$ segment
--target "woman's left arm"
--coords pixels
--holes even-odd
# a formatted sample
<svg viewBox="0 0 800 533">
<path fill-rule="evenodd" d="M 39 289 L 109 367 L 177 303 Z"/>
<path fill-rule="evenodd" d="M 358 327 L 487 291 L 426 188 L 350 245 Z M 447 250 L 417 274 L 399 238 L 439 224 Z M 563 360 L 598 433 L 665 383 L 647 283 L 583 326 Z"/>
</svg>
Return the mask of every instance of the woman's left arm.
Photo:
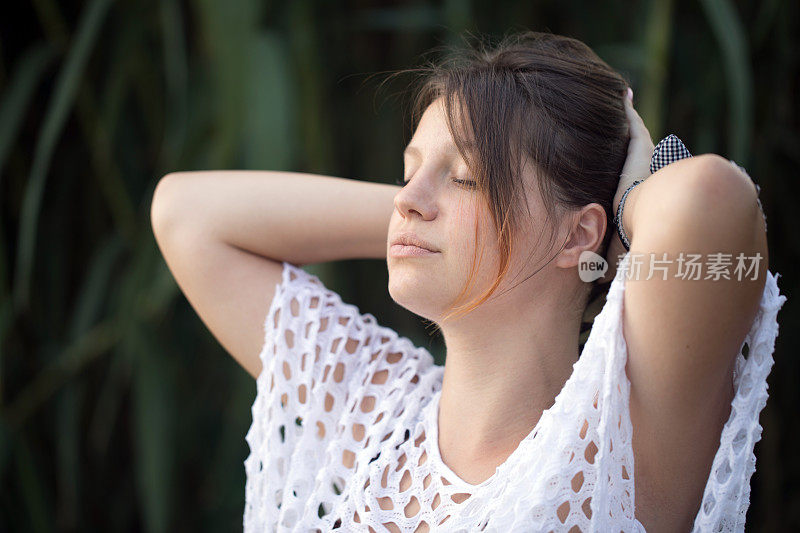
<svg viewBox="0 0 800 533">
<path fill-rule="evenodd" d="M 728 398 L 731 388 L 731 374 L 736 357 L 756 315 L 765 285 L 768 262 L 766 228 L 756 188 L 750 177 L 731 162 L 717 154 L 704 154 L 680 160 L 663 167 L 629 192 L 623 211 L 623 226 L 630 242 L 630 261 L 625 274 L 623 329 L 628 351 L 627 373 L 632 385 L 632 398 L 643 417 L 658 427 L 669 427 L 669 421 L 688 418 L 697 422 L 712 420 L 711 410 L 720 408 L 720 398 Z M 642 121 L 629 102 L 633 136 L 650 138 Z M 616 235 L 609 256 L 622 249 L 620 238 Z M 621 196 L 619 192 L 613 200 L 615 213 Z"/>
</svg>

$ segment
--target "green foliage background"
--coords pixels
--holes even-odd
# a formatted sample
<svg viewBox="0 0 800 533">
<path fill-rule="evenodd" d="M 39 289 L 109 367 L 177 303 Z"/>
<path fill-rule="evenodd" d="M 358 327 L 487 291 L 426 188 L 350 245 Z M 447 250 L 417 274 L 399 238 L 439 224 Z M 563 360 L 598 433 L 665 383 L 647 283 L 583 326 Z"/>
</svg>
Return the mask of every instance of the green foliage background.
<svg viewBox="0 0 800 533">
<path fill-rule="evenodd" d="M 764 435 L 758 445 L 747 531 L 800 530 L 798 391 L 798 314 L 790 297 L 796 287 L 800 234 L 793 223 L 800 158 L 800 129 L 798 125 L 800 4 L 793 0 L 698 0 L 511 2 L 454 0 L 417 2 L 100 0 L 66 1 L 7 2 L 0 18 L 0 404 L 0 531 L 236 531 L 242 528 L 245 440 L 256 385 L 207 331 L 178 288 L 159 253 L 149 224 L 150 202 L 156 182 L 170 171 L 210 169 L 294 170 L 390 183 L 402 173 L 401 150 L 410 133 L 399 100 L 378 95 L 369 74 L 417 65 L 420 55 L 435 46 L 458 43 L 463 30 L 497 35 L 519 29 L 547 30 L 580 38 L 633 81 L 636 104 L 655 140 L 675 132 L 695 154 L 713 152 L 735 159 L 758 181 L 769 224 L 770 267 L 789 300 L 782 310 L 768 405 L 760 416 Z M 350 302 L 428 348 L 443 363 L 442 339 L 428 337 L 421 321 L 393 303 L 386 292 L 386 265 L 371 259 L 307 266 Z"/>
</svg>

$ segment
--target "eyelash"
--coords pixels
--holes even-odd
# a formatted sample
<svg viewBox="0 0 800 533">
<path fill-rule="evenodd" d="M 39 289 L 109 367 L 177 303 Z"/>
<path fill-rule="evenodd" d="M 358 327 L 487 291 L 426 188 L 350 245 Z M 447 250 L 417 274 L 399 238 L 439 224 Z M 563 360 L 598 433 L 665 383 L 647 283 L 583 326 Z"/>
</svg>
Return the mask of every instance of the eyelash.
<svg viewBox="0 0 800 533">
<path fill-rule="evenodd" d="M 476 186 L 476 182 L 474 181 L 467 180 L 453 179 L 453 181 L 470 189 L 474 189 Z M 395 181 L 396 184 L 404 187 L 409 183 L 402 178 L 396 178 Z"/>
</svg>

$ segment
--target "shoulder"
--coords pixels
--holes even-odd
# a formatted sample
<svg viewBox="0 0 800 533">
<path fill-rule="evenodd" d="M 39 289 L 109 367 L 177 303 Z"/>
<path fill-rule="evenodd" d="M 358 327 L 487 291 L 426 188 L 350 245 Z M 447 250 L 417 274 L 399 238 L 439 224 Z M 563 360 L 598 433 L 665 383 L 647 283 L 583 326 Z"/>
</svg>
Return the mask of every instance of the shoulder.
<svg viewBox="0 0 800 533">
<path fill-rule="evenodd" d="M 246 438 L 252 452 L 248 462 L 248 476 L 260 476 L 259 461 L 275 461 L 301 452 L 308 465 L 346 467 L 365 444 L 358 435 L 372 430 L 382 412 L 387 424 L 394 424 L 396 408 L 429 372 L 434 360 L 430 354 L 390 328 L 382 326 L 371 313 L 361 313 L 357 306 L 344 302 L 338 293 L 328 288 L 319 277 L 284 261 L 282 280 L 279 284 L 264 323 L 265 339 L 261 354 L 263 369 L 257 380 L 257 392 L 252 409 L 253 422 Z"/>
<path fill-rule="evenodd" d="M 266 365 L 272 357 L 277 357 L 288 371 L 284 373 L 306 382 L 310 389 L 332 393 L 331 389 L 342 395 L 353 396 L 359 389 L 373 385 L 392 385 L 399 379 L 411 379 L 408 369 L 423 370 L 433 365 L 433 358 L 427 350 L 416 346 L 406 337 L 400 335 L 394 330 L 379 323 L 372 313 L 362 311 L 355 305 L 345 302 L 337 292 L 329 289 L 320 277 L 284 261 L 283 280 L 278 289 L 265 323 L 266 337 L 262 356 Z"/>
</svg>

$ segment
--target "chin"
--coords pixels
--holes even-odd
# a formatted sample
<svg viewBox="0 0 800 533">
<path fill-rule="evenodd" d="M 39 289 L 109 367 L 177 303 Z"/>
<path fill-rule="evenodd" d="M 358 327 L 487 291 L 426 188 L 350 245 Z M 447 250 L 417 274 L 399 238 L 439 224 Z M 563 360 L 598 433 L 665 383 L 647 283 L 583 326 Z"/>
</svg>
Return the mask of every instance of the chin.
<svg viewBox="0 0 800 533">
<path fill-rule="evenodd" d="M 388 287 L 388 291 L 390 296 L 394 302 L 411 312 L 424 318 L 427 318 L 434 315 L 431 308 L 433 301 L 436 297 L 436 293 L 432 291 L 429 284 L 421 283 L 418 276 L 408 276 L 404 274 L 396 273 L 390 276 Z"/>
</svg>

